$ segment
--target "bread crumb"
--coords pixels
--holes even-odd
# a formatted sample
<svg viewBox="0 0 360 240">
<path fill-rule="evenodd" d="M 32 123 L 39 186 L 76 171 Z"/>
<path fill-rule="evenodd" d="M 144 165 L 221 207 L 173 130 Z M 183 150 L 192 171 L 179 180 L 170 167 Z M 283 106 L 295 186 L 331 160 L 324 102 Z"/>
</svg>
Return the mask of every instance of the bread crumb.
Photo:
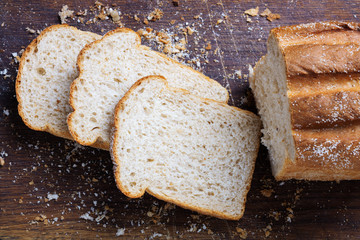
<svg viewBox="0 0 360 240">
<path fill-rule="evenodd" d="M 267 16 L 267 20 L 271 22 L 274 20 L 279 19 L 280 19 L 281 15 L 280 17 L 280 14 L 275 14 L 271 13 Z"/>
<path fill-rule="evenodd" d="M 247 238 L 247 231 L 245 229 L 238 227 L 236 227 L 237 234 L 238 232 L 240 237 L 240 238 L 245 239 Z"/>
<path fill-rule="evenodd" d="M 156 214 L 154 212 L 148 211 L 147 214 L 148 217 L 152 217 Z"/>
<path fill-rule="evenodd" d="M 274 191 L 273 189 L 263 189 L 262 191 L 261 189 L 261 194 L 266 197 L 271 197 L 271 196 Z"/>
<path fill-rule="evenodd" d="M 140 18 L 136 15 L 134 15 L 134 20 L 138 22 L 140 21 Z"/>
<path fill-rule="evenodd" d="M 19 202 L 21 205 L 23 202 L 23 201 L 20 197 Z"/>
<path fill-rule="evenodd" d="M 248 15 L 246 18 L 246 22 L 251 23 L 252 21 L 250 17 Z"/>
<path fill-rule="evenodd" d="M 58 14 L 60 18 L 61 24 L 62 24 L 66 23 L 66 19 L 73 16 L 74 11 L 68 9 L 68 5 L 63 5 L 61 10 Z"/>
<path fill-rule="evenodd" d="M 189 26 L 186 27 L 188 35 L 192 35 L 194 32 L 193 28 L 192 30 Z"/>
<path fill-rule="evenodd" d="M 29 182 L 30 187 L 32 185 L 34 185 L 34 181 L 33 180 Z"/>
<path fill-rule="evenodd" d="M 245 11 L 244 14 L 248 15 L 253 17 L 258 15 L 259 9 L 258 5 L 256 8 L 252 8 Z"/>
<path fill-rule="evenodd" d="M 119 23 L 120 21 L 120 16 L 118 11 L 114 10 L 111 8 L 109 10 L 109 14 L 111 17 L 114 23 Z"/>
<path fill-rule="evenodd" d="M 47 192 L 47 197 L 48 201 L 55 200 L 57 200 L 59 197 L 59 195 L 55 193 L 54 194 L 48 193 Z"/>
<path fill-rule="evenodd" d="M 206 47 L 204 48 L 209 51 L 209 49 L 210 51 L 212 47 L 210 42 L 208 42 Z"/>
<path fill-rule="evenodd" d="M 261 17 L 267 17 L 270 13 L 271 15 L 271 11 L 267 8 L 261 13 L 260 14 Z"/>
<path fill-rule="evenodd" d="M 155 21 L 159 20 L 163 17 L 163 13 L 162 10 L 161 10 L 157 8 L 155 8 L 153 12 L 152 12 L 147 16 L 147 20 L 155 22 Z"/>
<path fill-rule="evenodd" d="M 37 31 L 28 27 L 26 27 L 26 31 L 30 33 L 31 34 L 37 33 L 35 32 Z"/>
<path fill-rule="evenodd" d="M 171 20 L 170 23 L 172 25 L 174 25 L 176 21 L 177 20 Z"/>
<path fill-rule="evenodd" d="M 119 236 L 124 235 L 125 231 L 125 228 L 121 228 L 117 230 L 116 235 L 117 236 Z"/>
<path fill-rule="evenodd" d="M 216 25 L 218 25 L 222 23 L 224 21 L 222 19 L 218 19 Z"/>
<path fill-rule="evenodd" d="M 236 75 L 238 79 L 242 79 L 242 71 L 241 70 L 237 70 L 236 72 L 235 70 L 235 75 Z"/>
<path fill-rule="evenodd" d="M 3 157 L 0 157 L 0 165 L 1 167 L 5 165 L 5 161 Z"/>
<path fill-rule="evenodd" d="M 4 21 L 1 25 L 1 27 L 4 27 L 5 26 L 5 22 Z"/>
<path fill-rule="evenodd" d="M 147 19 L 145 18 L 143 22 L 145 25 L 148 25 L 149 23 Z"/>
</svg>

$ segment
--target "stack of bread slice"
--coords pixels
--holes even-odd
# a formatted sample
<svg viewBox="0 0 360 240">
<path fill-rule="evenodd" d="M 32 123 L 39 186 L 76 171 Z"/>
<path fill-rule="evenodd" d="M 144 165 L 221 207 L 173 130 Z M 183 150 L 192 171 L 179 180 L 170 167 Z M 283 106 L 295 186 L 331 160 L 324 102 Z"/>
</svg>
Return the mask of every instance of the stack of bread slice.
<svg viewBox="0 0 360 240">
<path fill-rule="evenodd" d="M 45 29 L 27 48 L 21 59 L 16 85 L 19 113 L 26 125 L 35 130 L 45 131 L 64 138 L 73 139 L 82 144 L 109 150 L 113 159 L 116 183 L 121 191 L 129 197 L 140 197 L 145 191 L 159 198 L 202 213 L 226 219 L 239 219 L 243 214 L 246 197 L 250 185 L 260 141 L 260 119 L 252 113 L 227 105 L 228 93 L 220 84 L 198 72 L 146 47 L 141 45 L 139 36 L 130 29 L 120 28 L 101 36 L 64 25 L 57 25 Z"/>
</svg>

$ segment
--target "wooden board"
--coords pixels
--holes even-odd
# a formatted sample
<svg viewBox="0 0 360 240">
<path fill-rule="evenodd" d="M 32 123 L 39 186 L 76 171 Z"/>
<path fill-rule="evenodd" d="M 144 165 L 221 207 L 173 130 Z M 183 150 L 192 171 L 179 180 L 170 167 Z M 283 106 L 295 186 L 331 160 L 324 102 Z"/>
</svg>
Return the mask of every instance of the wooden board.
<svg viewBox="0 0 360 240">
<path fill-rule="evenodd" d="M 261 147 L 251 188 L 249 193 L 244 217 L 238 221 L 227 221 L 205 216 L 167 204 L 148 195 L 140 199 L 128 199 L 116 188 L 112 174 L 112 166 L 108 152 L 80 146 L 72 142 L 55 137 L 43 132 L 32 131 L 24 125 L 18 114 L 14 88 L 17 66 L 12 55 L 28 45 L 36 35 L 26 31 L 26 27 L 36 30 L 41 30 L 50 25 L 59 23 L 58 13 L 63 5 L 67 2 L 71 10 L 79 11 L 93 7 L 94 1 L 52 1 L 2 0 L 0 4 L 0 72 L 7 68 L 7 74 L 0 74 L 0 154 L 5 160 L 5 165 L 0 170 L 0 239 L 53 239 L 72 239 L 115 238 L 117 233 L 121 239 L 241 239 L 247 232 L 247 239 L 360 239 L 360 189 L 358 181 L 330 182 L 316 182 L 296 181 L 276 182 L 271 175 L 266 148 Z M 125 26 L 136 30 L 150 27 L 155 30 L 167 29 L 183 38 L 180 28 L 188 26 L 197 31 L 188 37 L 187 50 L 188 56 L 181 60 L 197 59 L 191 65 L 196 67 L 228 88 L 231 93 L 230 104 L 255 111 L 254 103 L 248 88 L 248 64 L 252 65 L 266 52 L 266 41 L 269 30 L 276 26 L 326 20 L 339 20 L 358 21 L 360 2 L 351 0 L 307 1 L 289 0 L 285 1 L 191 0 L 179 0 L 179 7 L 167 0 L 147 1 L 115 1 L 103 1 L 104 5 L 116 4 L 115 8 L 121 10 L 121 21 Z M 77 27 L 102 34 L 117 27 L 111 20 L 102 20 L 92 24 L 80 24 L 76 18 L 67 22 Z M 280 19 L 270 22 L 261 17 L 251 17 L 252 23 L 247 23 L 244 11 L 257 6 L 263 11 L 267 7 L 273 12 L 281 15 Z M 142 21 L 156 7 L 165 13 L 161 19 L 146 26 Z M 156 49 L 158 44 L 145 40 L 144 44 Z M 47 220 L 39 222 L 40 214 L 45 215 Z M 95 15 L 89 11 L 85 22 Z M 211 50 L 202 50 L 210 42 Z M 242 74 L 241 80 L 235 72 L 240 70 Z M 90 216 L 94 220 L 86 220 L 80 217 Z M 53 194 L 59 198 L 49 201 Z M 141 21 L 135 21 L 134 15 L 138 16 Z M 173 25 L 170 20 L 177 20 Z"/>
</svg>

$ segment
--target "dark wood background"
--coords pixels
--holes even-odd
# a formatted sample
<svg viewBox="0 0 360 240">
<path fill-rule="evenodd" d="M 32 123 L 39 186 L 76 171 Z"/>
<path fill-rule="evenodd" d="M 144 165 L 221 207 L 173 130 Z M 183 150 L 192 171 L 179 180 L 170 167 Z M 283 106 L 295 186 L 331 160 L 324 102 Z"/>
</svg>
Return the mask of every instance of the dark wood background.
<svg viewBox="0 0 360 240">
<path fill-rule="evenodd" d="M 62 0 L 52 1 L 0 0 L 0 71 L 7 69 L 7 74 L 0 75 L 0 153 L 6 164 L 0 168 L 0 239 L 50 239 L 54 238 L 69 239 L 115 238 L 117 232 L 125 231 L 119 238 L 130 239 L 241 239 L 246 231 L 248 239 L 360 239 L 360 189 L 358 181 L 328 182 L 316 182 L 296 181 L 276 182 L 271 175 L 266 149 L 261 147 L 243 219 L 236 221 L 227 221 L 205 216 L 165 203 L 147 195 L 140 199 L 128 199 L 116 188 L 112 174 L 112 166 L 108 152 L 81 146 L 43 132 L 32 131 L 24 125 L 18 114 L 14 88 L 17 68 L 13 55 L 27 45 L 37 36 L 26 31 L 26 26 L 39 31 L 50 25 L 59 23 L 58 13 L 63 4 L 68 4 L 69 9 L 77 11 L 91 8 L 95 1 L 68 1 Z M 276 26 L 327 20 L 340 20 L 357 21 L 360 16 L 360 1 L 347 0 L 311 1 L 289 0 L 285 1 L 193 0 L 179 0 L 179 7 L 168 0 L 148 1 L 103 0 L 104 5 L 116 4 L 116 8 L 121 10 L 121 21 L 126 27 L 138 30 L 146 27 L 142 22 L 134 21 L 135 13 L 141 20 L 157 7 L 164 12 L 163 18 L 155 22 L 150 22 L 148 26 L 156 30 L 168 28 L 172 31 L 181 31 L 174 27 L 180 24 L 193 24 L 198 32 L 189 37 L 188 48 L 190 54 L 187 60 L 197 56 L 207 40 L 211 42 L 212 48 L 208 53 L 208 64 L 202 57 L 200 70 L 231 89 L 231 104 L 254 111 L 254 103 L 248 88 L 247 76 L 249 64 L 253 65 L 266 51 L 266 41 L 269 30 Z M 267 7 L 274 13 L 280 14 L 282 18 L 270 22 L 259 16 L 251 18 L 253 22 L 247 23 L 243 11 L 257 6 L 263 11 Z M 81 29 L 103 33 L 118 26 L 109 20 L 87 25 L 70 19 L 68 23 Z M 58 200 L 47 201 L 48 193 L 59 195 Z M 87 213 L 95 220 L 86 220 L 79 217 Z M 241 70 L 243 76 L 240 80 L 234 72 Z M 48 220 L 41 221 L 40 213 Z M 177 20 L 174 25 L 168 24 L 172 20 Z M 193 19 L 200 14 L 202 19 Z M 143 42 L 155 48 L 154 44 Z M 86 20 L 94 15 L 88 14 Z M 219 19 L 225 20 L 217 25 Z"/>
</svg>

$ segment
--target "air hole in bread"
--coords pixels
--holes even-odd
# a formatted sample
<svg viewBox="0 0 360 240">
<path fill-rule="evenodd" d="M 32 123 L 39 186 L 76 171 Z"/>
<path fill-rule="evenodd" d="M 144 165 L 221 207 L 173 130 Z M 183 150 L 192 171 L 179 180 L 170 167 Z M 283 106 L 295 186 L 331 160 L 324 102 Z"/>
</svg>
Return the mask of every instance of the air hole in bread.
<svg viewBox="0 0 360 240">
<path fill-rule="evenodd" d="M 92 117 L 91 116 L 90 121 L 96 123 L 97 122 L 96 118 Z"/>
<path fill-rule="evenodd" d="M 136 182 L 130 182 L 130 186 L 133 187 L 137 186 L 136 185 Z"/>
<path fill-rule="evenodd" d="M 163 118 L 167 118 L 167 115 L 162 113 L 161 116 Z"/>
<path fill-rule="evenodd" d="M 151 158 L 149 158 L 148 157 L 147 162 L 153 162 L 155 160 Z"/>
<path fill-rule="evenodd" d="M 118 83 L 121 83 L 122 82 L 121 79 L 117 78 L 114 78 L 114 81 Z"/>
<path fill-rule="evenodd" d="M 37 70 L 38 74 L 43 75 L 47 74 L 46 73 L 46 70 L 45 69 L 41 67 L 42 68 L 38 68 Z"/>
<path fill-rule="evenodd" d="M 134 171 L 133 173 L 132 171 L 130 174 L 131 177 L 134 177 L 135 175 Z"/>
<path fill-rule="evenodd" d="M 143 93 L 144 92 L 144 88 L 141 88 L 139 91 L 139 93 Z"/>
</svg>

